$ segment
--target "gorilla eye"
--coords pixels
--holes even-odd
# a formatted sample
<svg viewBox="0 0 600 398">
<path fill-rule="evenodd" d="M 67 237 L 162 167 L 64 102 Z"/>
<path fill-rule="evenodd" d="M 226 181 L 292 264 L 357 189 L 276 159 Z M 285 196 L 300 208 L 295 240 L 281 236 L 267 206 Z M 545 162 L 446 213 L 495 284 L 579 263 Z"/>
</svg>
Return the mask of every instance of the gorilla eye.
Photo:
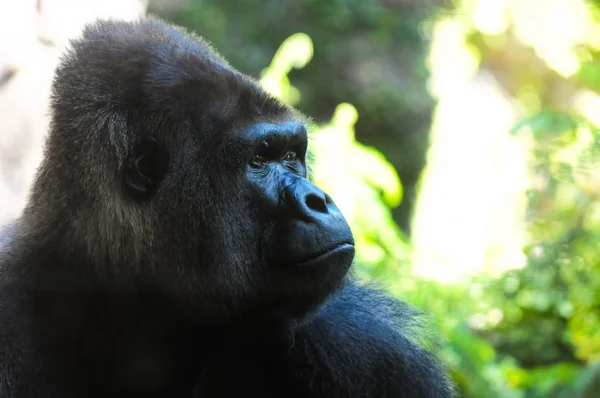
<svg viewBox="0 0 600 398">
<path fill-rule="evenodd" d="M 255 167 L 259 167 L 264 165 L 265 161 L 264 157 L 261 155 L 256 155 L 251 159 L 250 164 L 251 166 Z"/>
<path fill-rule="evenodd" d="M 286 155 L 284 159 L 286 161 L 292 162 L 297 160 L 297 153 L 294 151 L 289 151 Z"/>
<path fill-rule="evenodd" d="M 254 155 L 250 162 L 250 165 L 254 167 L 260 167 L 264 165 L 266 161 L 264 154 L 266 154 L 269 149 L 269 143 L 266 141 L 261 144 L 259 151 L 258 150 L 259 154 Z"/>
</svg>

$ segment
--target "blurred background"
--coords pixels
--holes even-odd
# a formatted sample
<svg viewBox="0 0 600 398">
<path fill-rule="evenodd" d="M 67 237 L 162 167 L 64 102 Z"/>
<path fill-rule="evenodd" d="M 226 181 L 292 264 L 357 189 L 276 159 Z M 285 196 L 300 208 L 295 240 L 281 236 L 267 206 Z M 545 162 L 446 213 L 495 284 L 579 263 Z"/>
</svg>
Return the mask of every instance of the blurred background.
<svg viewBox="0 0 600 398">
<path fill-rule="evenodd" d="M 39 159 L 48 120 L 48 91 L 56 62 L 68 39 L 77 35 L 84 24 L 100 16 L 131 19 L 150 12 L 205 36 L 238 69 L 259 79 L 268 91 L 313 117 L 317 125 L 311 145 L 317 158 L 313 168 L 315 182 L 331 194 L 352 225 L 358 243 L 356 274 L 363 279 L 379 281 L 398 297 L 432 314 L 429 334 L 442 336 L 437 352 L 449 367 L 463 397 L 600 397 L 600 61 L 600 4 L 582 0 L 330 0 L 21 0 L 0 0 L 0 225 L 18 216 Z"/>
</svg>

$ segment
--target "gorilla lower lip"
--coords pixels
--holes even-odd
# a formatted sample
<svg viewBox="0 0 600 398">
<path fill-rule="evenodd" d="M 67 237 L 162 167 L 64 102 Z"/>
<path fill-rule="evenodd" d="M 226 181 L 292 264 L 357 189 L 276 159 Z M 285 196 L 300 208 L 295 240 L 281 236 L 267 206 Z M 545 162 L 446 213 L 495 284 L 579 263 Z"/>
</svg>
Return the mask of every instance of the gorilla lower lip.
<svg viewBox="0 0 600 398">
<path fill-rule="evenodd" d="M 341 253 L 355 250 L 354 249 L 354 245 L 347 243 L 343 243 L 330 250 L 326 252 L 318 255 L 312 258 L 301 262 L 296 265 L 304 267 L 307 266 L 313 266 L 328 260 L 332 257 Z"/>
</svg>

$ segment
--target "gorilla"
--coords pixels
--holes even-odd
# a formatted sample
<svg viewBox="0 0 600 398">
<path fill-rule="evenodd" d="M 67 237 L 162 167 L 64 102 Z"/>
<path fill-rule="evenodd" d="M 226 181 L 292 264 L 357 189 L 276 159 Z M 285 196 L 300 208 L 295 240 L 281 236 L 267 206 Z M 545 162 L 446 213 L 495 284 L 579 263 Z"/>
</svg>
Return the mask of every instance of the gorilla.
<svg viewBox="0 0 600 398">
<path fill-rule="evenodd" d="M 0 235 L 0 392 L 2 398 L 158 397 L 181 398 L 206 397 L 450 397 L 453 389 L 444 369 L 413 332 L 419 316 L 409 307 L 388 297 L 375 287 L 357 283 L 348 273 L 354 256 L 354 240 L 348 224 L 330 197 L 307 178 L 307 118 L 264 92 L 257 82 L 235 70 L 203 40 L 156 18 L 129 22 L 101 20 L 86 27 L 80 39 L 73 41 L 56 71 L 51 98 L 51 123 L 43 158 L 22 215 Z"/>
</svg>

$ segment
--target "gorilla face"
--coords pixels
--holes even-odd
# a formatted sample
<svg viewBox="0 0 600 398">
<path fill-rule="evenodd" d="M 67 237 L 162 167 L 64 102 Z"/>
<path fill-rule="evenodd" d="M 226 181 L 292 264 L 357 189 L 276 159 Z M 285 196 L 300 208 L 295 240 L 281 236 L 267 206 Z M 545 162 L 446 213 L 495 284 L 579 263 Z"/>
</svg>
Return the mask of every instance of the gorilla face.
<svg viewBox="0 0 600 398">
<path fill-rule="evenodd" d="M 353 253 L 353 237 L 344 218 L 330 197 L 306 179 L 307 175 L 305 155 L 307 151 L 307 133 L 303 124 L 292 122 L 278 124 L 260 123 L 245 129 L 240 138 L 248 142 L 249 151 L 244 158 L 250 157 L 247 175 L 254 192 L 253 201 L 271 216 L 261 222 L 272 222 L 273 228 L 266 241 L 268 262 L 272 266 L 288 268 L 311 267 L 325 268 L 329 267 L 340 268 L 339 263 L 347 263 L 349 254 Z"/>
<path fill-rule="evenodd" d="M 56 187 L 47 187 L 48 191 L 70 184 L 70 193 L 78 198 L 74 223 L 96 262 L 106 261 L 97 253 L 110 252 L 105 268 L 128 267 L 162 287 L 169 286 L 172 293 L 193 298 L 195 306 L 205 308 L 207 314 L 241 314 L 254 312 L 286 315 L 301 314 L 315 307 L 342 284 L 354 256 L 354 240 L 346 221 L 329 196 L 307 180 L 306 156 L 308 139 L 303 116 L 266 94 L 257 83 L 228 66 L 208 45 L 157 20 L 137 23 L 101 22 L 86 29 L 83 40 L 74 43 L 57 72 L 54 88 L 53 122 L 46 162 L 64 164 L 52 158 L 65 152 L 79 154 L 69 161 L 76 172 L 55 172 Z M 76 184 L 63 179 L 66 175 L 78 180 Z"/>
<path fill-rule="evenodd" d="M 301 123 L 293 122 L 277 123 L 258 123 L 243 129 L 238 139 L 247 142 L 247 149 L 242 158 L 247 161 L 246 177 L 250 187 L 249 204 L 256 207 L 255 224 L 265 227 L 259 243 L 263 267 L 270 280 L 268 291 L 284 288 L 279 295 L 288 294 L 291 299 L 299 300 L 306 294 L 319 298 L 336 287 L 347 272 L 354 256 L 354 241 L 349 227 L 340 211 L 329 196 L 307 180 L 306 158 L 307 146 L 307 131 Z"/>
</svg>

